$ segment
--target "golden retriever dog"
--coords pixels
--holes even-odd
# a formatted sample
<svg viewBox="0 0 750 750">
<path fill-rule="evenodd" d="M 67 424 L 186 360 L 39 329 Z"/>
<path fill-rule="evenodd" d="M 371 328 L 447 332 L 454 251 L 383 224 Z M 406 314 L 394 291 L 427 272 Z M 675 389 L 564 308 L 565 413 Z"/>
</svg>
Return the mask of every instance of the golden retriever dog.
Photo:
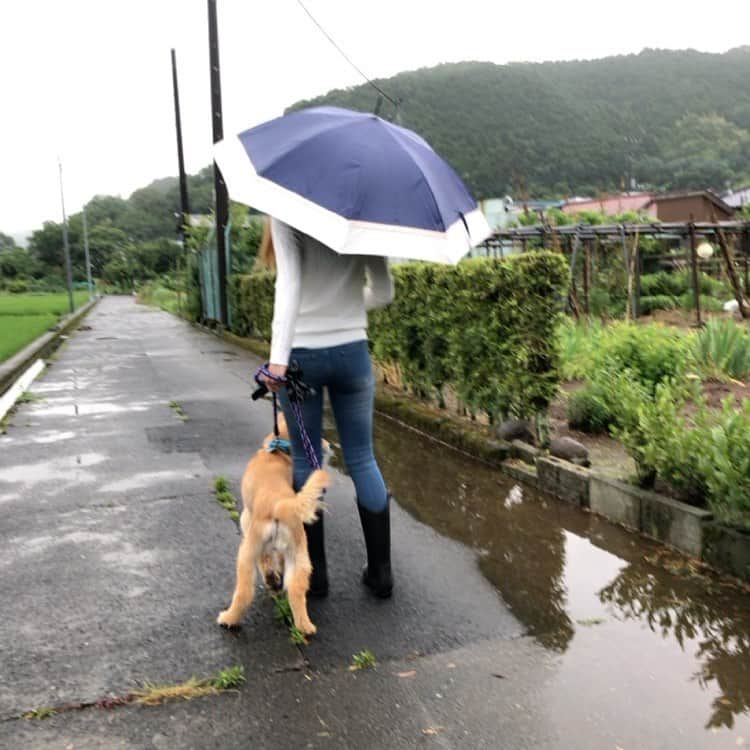
<svg viewBox="0 0 750 750">
<path fill-rule="evenodd" d="M 241 489 L 244 508 L 240 520 L 242 536 L 237 558 L 236 573 L 236 585 L 230 607 L 219 614 L 217 621 L 220 625 L 230 627 L 239 625 L 254 596 L 256 566 L 260 570 L 268 587 L 277 591 L 286 590 L 295 625 L 304 635 L 313 635 L 317 629 L 308 616 L 306 601 L 312 567 L 308 553 L 306 536 L 303 524 L 314 522 L 317 511 L 322 508 L 322 497 L 329 483 L 328 474 L 323 470 L 314 470 L 299 492 L 295 493 L 292 484 L 292 460 L 289 454 L 281 450 L 269 450 L 275 437 L 271 434 L 265 438 L 262 447 L 250 460 L 243 475 Z M 280 438 L 288 439 L 287 425 L 280 414 L 279 419 Z"/>
</svg>

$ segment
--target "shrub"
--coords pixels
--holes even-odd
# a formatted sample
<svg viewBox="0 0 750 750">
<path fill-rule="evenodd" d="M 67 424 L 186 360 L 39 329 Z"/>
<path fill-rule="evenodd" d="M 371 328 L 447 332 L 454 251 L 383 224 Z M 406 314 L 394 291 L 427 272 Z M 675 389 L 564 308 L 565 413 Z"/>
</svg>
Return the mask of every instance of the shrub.
<svg viewBox="0 0 750 750">
<path fill-rule="evenodd" d="M 741 379 L 750 375 L 750 333 L 730 319 L 715 319 L 708 322 L 696 337 L 694 350 L 696 360 L 706 371 L 710 375 Z"/>
<path fill-rule="evenodd" d="M 601 338 L 593 358 L 596 369 L 616 372 L 629 370 L 638 381 L 649 386 L 652 391 L 656 384 L 683 374 L 689 362 L 690 342 L 688 337 L 676 330 L 660 325 L 638 325 L 621 321 L 608 327 L 606 335 Z"/>
<path fill-rule="evenodd" d="M 750 399 L 743 400 L 742 408 L 738 410 L 731 396 L 726 399 L 720 412 L 710 411 L 696 384 L 684 385 L 671 381 L 659 384 L 652 397 L 621 381 L 618 386 L 615 378 L 609 381 L 620 393 L 619 426 L 613 427 L 613 433 L 625 446 L 636 462 L 641 483 L 650 484 L 656 476 L 673 488 L 684 501 L 708 506 L 719 520 L 735 525 L 750 527 Z M 688 416 L 684 407 L 688 401 L 692 404 L 693 416 Z"/>
<path fill-rule="evenodd" d="M 561 359 L 561 372 L 564 379 L 569 380 L 583 379 L 591 374 L 594 368 L 593 355 L 600 341 L 606 330 L 603 324 L 595 318 L 576 322 L 567 317 L 562 320 L 558 330 L 558 337 Z"/>
<path fill-rule="evenodd" d="M 696 460 L 701 438 L 698 430 L 690 430 L 687 420 L 681 413 L 689 396 L 696 402 L 700 401 L 697 391 L 672 381 L 658 384 L 653 397 L 644 398 L 641 404 L 629 411 L 630 419 L 616 434 L 634 458 L 639 469 L 639 476 L 657 476 L 677 490 L 684 499 L 699 504 L 706 496 L 706 484 Z"/>
<path fill-rule="evenodd" d="M 724 402 L 721 413 L 710 415 L 705 408 L 702 413 L 696 442 L 697 456 L 702 478 L 706 486 L 709 506 L 718 519 L 731 524 L 750 527 L 750 399 L 744 399 L 740 411 L 736 407 L 732 398 L 728 397 Z"/>
<path fill-rule="evenodd" d="M 568 402 L 567 413 L 569 426 L 587 433 L 594 434 L 606 433 L 616 422 L 616 417 L 612 410 L 612 406 L 608 399 L 608 393 L 597 380 L 588 384 L 583 388 L 571 394 Z"/>
<path fill-rule="evenodd" d="M 729 293 L 725 284 L 702 271 L 698 271 L 698 286 L 700 295 L 719 297 L 723 297 Z M 693 293 L 693 281 L 692 270 L 687 268 L 680 271 L 675 274 L 679 281 L 681 292 L 688 292 Z"/>
<path fill-rule="evenodd" d="M 397 291 L 394 303 L 371 316 L 371 331 L 375 355 L 398 361 L 411 386 L 439 388 L 449 381 L 461 400 L 470 410 L 487 412 L 491 419 L 511 415 L 529 417 L 542 413 L 557 393 L 559 382 L 559 359 L 556 336 L 568 274 L 565 259 L 557 253 L 541 252 L 521 255 L 502 260 L 482 258 L 465 261 L 455 268 L 418 264 L 405 264 L 394 269 Z"/>
<path fill-rule="evenodd" d="M 232 331 L 242 336 L 252 336 L 269 341 L 271 336 L 271 328 L 273 317 L 274 287 L 275 273 L 268 271 L 263 271 L 246 275 L 233 275 L 229 277 L 228 292 L 228 304 L 230 308 L 231 325 Z"/>
<path fill-rule="evenodd" d="M 13 294 L 20 294 L 25 293 L 29 291 L 29 282 L 25 279 L 14 279 L 8 283 L 7 288 L 8 291 Z"/>
<path fill-rule="evenodd" d="M 672 273 L 663 271 L 651 274 L 646 274 L 641 277 L 641 312 L 646 315 L 656 309 L 672 309 L 678 307 L 691 311 L 694 307 L 693 277 L 691 269 L 683 269 Z M 717 311 L 721 309 L 724 301 L 731 296 L 725 284 L 701 271 L 698 276 L 699 295 L 702 308 L 711 311 Z"/>
<path fill-rule="evenodd" d="M 644 274 L 641 278 L 641 293 L 643 297 L 656 296 L 663 296 L 674 297 L 679 295 L 685 291 L 682 278 L 676 274 L 661 271 L 653 274 Z"/>
<path fill-rule="evenodd" d="M 725 298 L 718 299 L 701 293 L 699 297 L 701 309 L 704 311 L 717 312 L 722 311 Z M 695 307 L 695 300 L 693 291 L 687 291 L 680 296 L 677 300 L 679 307 L 685 310 L 693 310 Z"/>
<path fill-rule="evenodd" d="M 652 313 L 656 310 L 669 310 L 674 309 L 678 306 L 677 301 L 674 297 L 662 294 L 656 294 L 658 295 L 642 296 L 640 299 L 640 313 L 644 315 L 648 315 Z"/>
</svg>

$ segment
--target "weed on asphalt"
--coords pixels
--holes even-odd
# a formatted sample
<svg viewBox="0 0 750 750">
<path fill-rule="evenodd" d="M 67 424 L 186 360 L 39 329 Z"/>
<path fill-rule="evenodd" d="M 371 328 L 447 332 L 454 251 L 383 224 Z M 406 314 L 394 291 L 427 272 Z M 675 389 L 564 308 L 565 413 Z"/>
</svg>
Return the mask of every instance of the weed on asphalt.
<svg viewBox="0 0 750 750">
<path fill-rule="evenodd" d="M 41 395 L 34 393 L 30 391 L 26 391 L 20 395 L 15 404 L 23 404 L 36 402 L 45 400 Z"/>
<path fill-rule="evenodd" d="M 131 701 L 144 705 L 159 705 L 171 700 L 190 700 L 201 697 L 231 690 L 236 690 L 245 680 L 244 667 L 240 665 L 222 670 L 207 678 L 201 679 L 193 677 L 181 683 L 170 685 L 158 685 L 151 683 L 145 683 L 142 688 L 131 691 Z"/>
<path fill-rule="evenodd" d="M 277 594 L 270 594 L 274 604 L 274 613 L 277 620 L 288 628 L 290 636 L 290 641 L 295 645 L 300 646 L 307 645 L 308 642 L 305 636 L 294 624 L 292 611 L 287 597 L 285 593 Z"/>
<path fill-rule="evenodd" d="M 377 664 L 376 658 L 372 651 L 368 649 L 364 649 L 358 653 L 353 655 L 351 664 L 349 667 L 349 671 L 357 671 L 375 668 Z"/>
<path fill-rule="evenodd" d="M 38 707 L 21 715 L 21 718 L 28 720 L 41 720 L 48 718 L 57 714 L 57 711 L 51 707 Z"/>
<path fill-rule="evenodd" d="M 173 400 L 168 404 L 177 417 L 184 422 L 188 420 L 188 417 L 180 403 L 174 400 Z"/>
<path fill-rule="evenodd" d="M 226 509 L 230 517 L 235 521 L 239 520 L 240 515 L 237 509 L 237 503 L 236 499 L 229 489 L 227 479 L 222 476 L 217 476 L 214 480 L 214 490 L 216 499 L 219 504 Z"/>
</svg>

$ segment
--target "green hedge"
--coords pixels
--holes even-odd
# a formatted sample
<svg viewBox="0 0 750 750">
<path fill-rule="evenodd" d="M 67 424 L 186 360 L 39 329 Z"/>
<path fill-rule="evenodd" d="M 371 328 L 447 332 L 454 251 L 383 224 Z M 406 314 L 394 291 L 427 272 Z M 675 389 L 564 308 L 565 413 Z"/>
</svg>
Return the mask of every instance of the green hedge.
<svg viewBox="0 0 750 750">
<path fill-rule="evenodd" d="M 370 334 L 375 358 L 398 363 L 406 384 L 419 394 L 441 397 L 443 386 L 451 385 L 462 402 L 472 411 L 485 411 L 493 420 L 510 415 L 531 417 L 544 412 L 557 393 L 560 376 L 556 330 L 562 313 L 562 301 L 569 273 L 565 259 L 560 254 L 541 252 L 516 256 L 503 260 L 484 258 L 469 260 L 454 267 L 415 263 L 395 267 L 396 298 L 390 306 L 370 315 Z"/>
<path fill-rule="evenodd" d="M 273 313 L 274 287 L 275 273 L 267 271 L 244 275 L 233 275 L 229 277 L 228 292 L 228 304 L 230 309 L 231 331 L 240 336 L 251 336 L 270 342 Z"/>
<path fill-rule="evenodd" d="M 474 412 L 485 411 L 493 420 L 511 414 L 527 418 L 543 413 L 557 393 L 559 381 L 559 358 L 556 332 L 561 316 L 569 272 L 564 258 L 554 252 L 521 254 L 504 260 L 483 258 L 464 261 L 456 267 L 419 263 L 398 264 L 392 269 L 397 292 L 393 304 L 370 315 L 369 333 L 374 359 L 384 363 L 398 363 L 405 385 L 420 396 L 441 398 L 445 387 L 450 385 L 466 407 Z M 264 273 L 230 278 L 230 300 L 233 331 L 239 335 L 270 339 L 273 299 L 273 274 Z"/>
</svg>

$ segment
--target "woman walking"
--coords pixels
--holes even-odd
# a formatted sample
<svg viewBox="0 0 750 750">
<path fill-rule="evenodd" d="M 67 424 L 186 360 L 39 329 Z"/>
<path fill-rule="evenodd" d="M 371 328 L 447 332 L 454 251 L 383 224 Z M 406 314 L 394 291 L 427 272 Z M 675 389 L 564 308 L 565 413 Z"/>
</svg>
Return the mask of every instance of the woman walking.
<svg viewBox="0 0 750 750">
<path fill-rule="evenodd" d="M 276 275 L 274 309 L 269 370 L 274 376 L 284 376 L 291 360 L 299 364 L 305 382 L 315 390 L 302 403 L 305 427 L 320 461 L 321 458 L 323 388 L 327 389 L 337 428 L 346 465 L 355 486 L 357 503 L 367 551 L 367 563 L 362 576 L 363 583 L 379 598 L 390 597 L 393 586 L 390 559 L 390 533 L 389 496 L 373 452 L 374 376 L 367 343 L 367 311 L 387 305 L 393 299 L 393 285 L 385 257 L 341 255 L 315 239 L 275 219 L 271 219 L 271 243 L 264 237 L 265 254 L 269 260 L 275 255 Z M 317 522 L 306 527 L 309 551 L 313 567 L 310 594 L 321 597 L 328 593 L 323 518 L 319 513 Z M 303 485 L 311 471 L 285 389 L 280 389 L 279 395 L 289 429 L 292 446 L 295 491 Z M 278 391 L 278 383 L 266 380 L 268 387 Z"/>
</svg>

